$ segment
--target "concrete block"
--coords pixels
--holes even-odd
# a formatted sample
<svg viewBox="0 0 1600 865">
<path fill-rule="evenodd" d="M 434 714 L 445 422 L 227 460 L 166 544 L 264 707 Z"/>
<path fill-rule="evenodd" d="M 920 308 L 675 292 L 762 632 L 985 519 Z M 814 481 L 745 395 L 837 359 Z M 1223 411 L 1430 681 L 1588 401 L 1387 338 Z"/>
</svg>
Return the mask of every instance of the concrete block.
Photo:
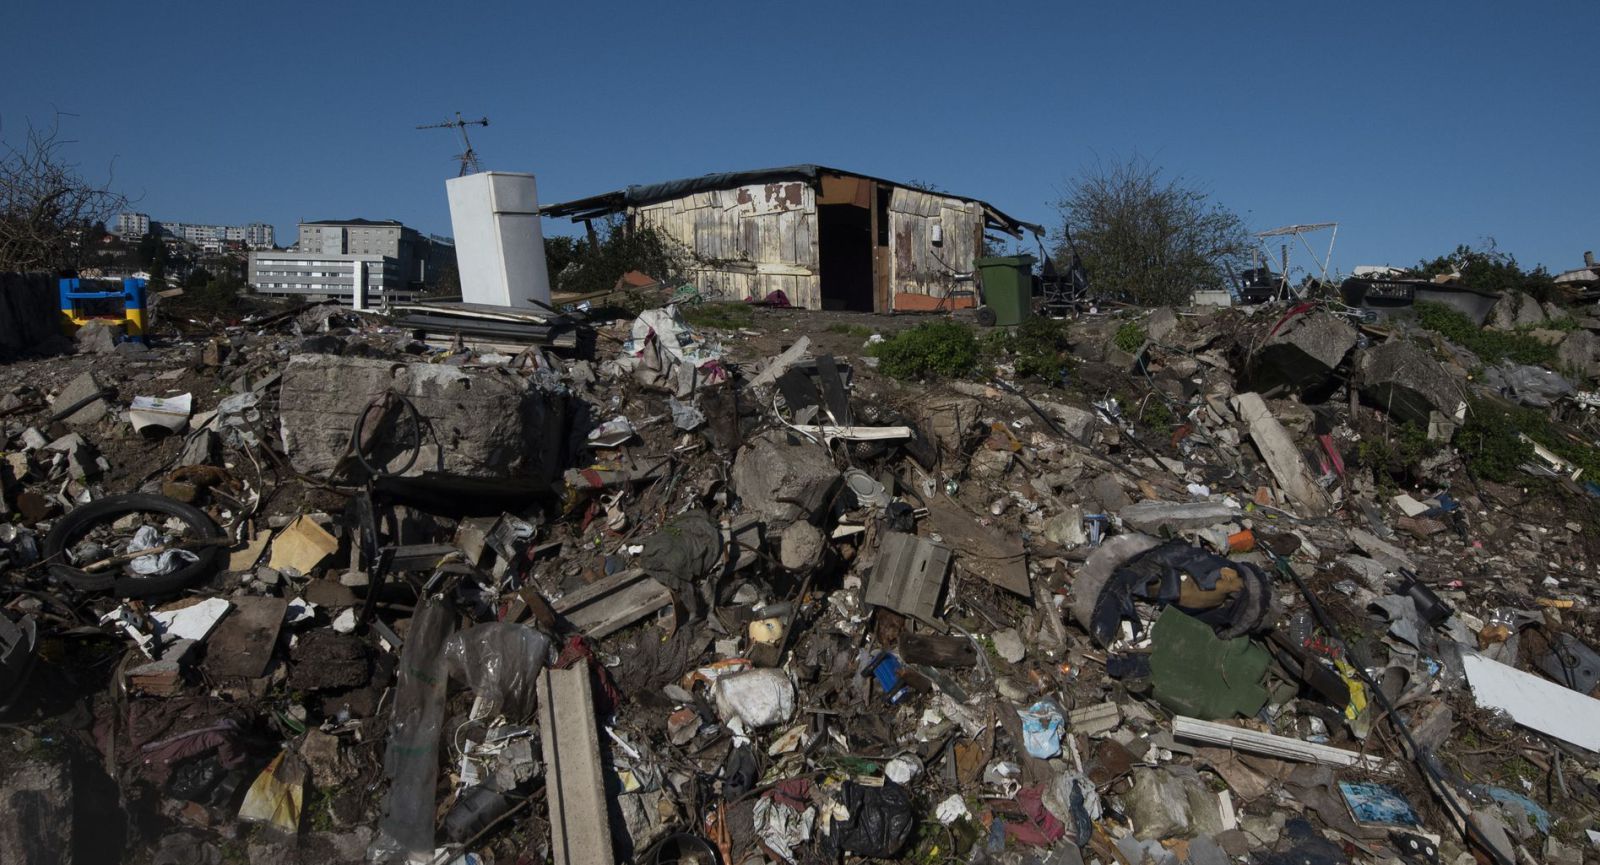
<svg viewBox="0 0 1600 865">
<path fill-rule="evenodd" d="M 281 437 L 295 469 L 314 476 L 358 476 L 364 472 L 348 451 L 352 427 L 373 400 L 389 392 L 407 398 L 424 420 L 421 452 L 414 464 L 400 475 L 408 481 L 437 488 L 461 491 L 527 492 L 546 486 L 560 474 L 567 438 L 566 398 L 540 391 L 526 379 L 506 370 L 466 370 L 452 366 L 321 355 L 293 355 L 284 369 L 280 394 Z M 404 466 L 417 439 L 414 420 L 402 405 L 387 420 L 367 425 L 380 433 L 370 447 L 368 460 L 396 472 Z"/>
<path fill-rule="evenodd" d="M 1331 381 L 1333 373 L 1356 343 L 1358 332 L 1342 318 L 1323 311 L 1291 317 L 1265 342 L 1252 361 L 1252 382 L 1259 391 L 1282 386 L 1301 392 L 1324 386 Z"/>
<path fill-rule="evenodd" d="M 94 320 L 86 323 L 73 334 L 77 353 L 82 354 L 110 354 L 116 352 L 118 340 L 126 334 L 123 325 L 105 321 Z"/>
<path fill-rule="evenodd" d="M 1241 511 L 1221 502 L 1179 502 L 1143 501 L 1120 509 L 1116 514 L 1128 525 L 1138 531 L 1159 535 L 1163 526 L 1175 532 L 1198 530 L 1239 519 Z"/>
<path fill-rule="evenodd" d="M 1442 365 L 1413 343 L 1403 340 L 1392 340 L 1361 353 L 1357 360 L 1357 379 L 1363 401 L 1384 411 L 1399 421 L 1408 421 L 1426 427 L 1431 412 L 1436 411 L 1448 418 L 1461 420 L 1465 404 L 1459 385 Z"/>
<path fill-rule="evenodd" d="M 74 379 L 63 388 L 52 405 L 55 411 L 61 411 L 95 394 L 103 389 L 103 383 L 94 372 L 85 372 Z M 110 410 L 110 404 L 103 399 L 95 399 L 62 419 L 68 424 L 78 426 L 96 423 L 106 417 Z"/>
<path fill-rule="evenodd" d="M 731 477 L 732 486 L 741 499 L 744 512 L 757 516 L 768 525 L 769 532 L 780 531 L 790 523 L 809 517 L 827 505 L 842 476 L 829 453 L 819 445 L 803 441 L 799 444 L 790 444 L 786 432 L 770 431 L 755 437 L 742 448 L 735 459 Z"/>
</svg>

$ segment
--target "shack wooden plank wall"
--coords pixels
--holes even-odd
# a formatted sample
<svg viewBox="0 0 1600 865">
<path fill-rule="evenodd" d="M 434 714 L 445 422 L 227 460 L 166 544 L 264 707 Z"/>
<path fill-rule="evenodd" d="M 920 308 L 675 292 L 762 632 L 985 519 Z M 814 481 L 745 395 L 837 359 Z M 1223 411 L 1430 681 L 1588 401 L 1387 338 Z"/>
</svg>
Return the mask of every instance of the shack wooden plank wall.
<svg viewBox="0 0 1600 865">
<path fill-rule="evenodd" d="M 691 274 L 701 292 L 730 299 L 763 298 L 773 291 L 782 290 L 793 305 L 820 309 L 819 254 L 815 225 L 816 205 L 815 191 L 803 181 L 752 185 L 700 193 L 635 209 L 633 216 L 641 224 L 654 224 L 704 260 Z"/>
<path fill-rule="evenodd" d="M 637 224 L 653 224 L 704 260 L 691 274 L 701 292 L 729 299 L 763 298 L 773 291 L 782 290 L 794 306 L 821 309 L 816 191 L 803 181 L 751 185 L 699 193 L 634 209 L 631 214 Z M 956 276 L 971 271 L 984 223 L 981 205 L 913 189 L 894 187 L 889 202 L 889 296 L 896 298 L 907 295 L 941 298 L 950 291 L 971 291 L 973 284 Z M 931 304 L 916 297 L 893 301 L 896 308 L 929 308 Z M 941 224 L 943 243 L 939 248 L 932 245 L 933 224 Z"/>
<path fill-rule="evenodd" d="M 973 290 L 973 281 L 957 279 L 958 274 L 969 274 L 978 255 L 976 243 L 982 233 L 983 217 L 981 205 L 909 188 L 896 187 L 890 201 L 890 243 L 892 251 L 892 282 L 894 295 L 922 295 L 941 298 L 949 292 Z M 942 246 L 936 247 L 932 243 L 933 227 L 937 222 L 942 228 Z M 896 308 L 928 308 L 924 303 L 910 303 L 901 298 L 896 301 Z"/>
</svg>

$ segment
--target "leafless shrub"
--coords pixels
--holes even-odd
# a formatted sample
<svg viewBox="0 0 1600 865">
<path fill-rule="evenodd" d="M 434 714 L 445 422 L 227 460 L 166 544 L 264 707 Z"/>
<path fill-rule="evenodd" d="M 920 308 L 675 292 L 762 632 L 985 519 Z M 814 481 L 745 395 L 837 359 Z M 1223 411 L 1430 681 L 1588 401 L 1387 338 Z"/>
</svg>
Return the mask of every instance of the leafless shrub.
<svg viewBox="0 0 1600 865">
<path fill-rule="evenodd" d="M 59 118 L 44 130 L 28 125 L 18 144 L 0 139 L 0 271 L 56 271 L 77 266 L 84 254 L 84 241 L 90 227 L 107 220 L 128 206 L 128 198 L 112 190 L 110 173 L 103 185 L 87 179 L 63 155 L 63 147 L 70 142 L 60 139 Z"/>
</svg>

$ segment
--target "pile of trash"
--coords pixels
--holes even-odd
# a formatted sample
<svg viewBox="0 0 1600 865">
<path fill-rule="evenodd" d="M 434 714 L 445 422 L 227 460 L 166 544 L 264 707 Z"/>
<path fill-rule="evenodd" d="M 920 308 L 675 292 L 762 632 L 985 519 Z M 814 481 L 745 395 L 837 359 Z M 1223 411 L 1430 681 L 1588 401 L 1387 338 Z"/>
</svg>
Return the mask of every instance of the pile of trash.
<svg viewBox="0 0 1600 865">
<path fill-rule="evenodd" d="M 811 311 L 760 310 L 746 330 L 699 328 L 675 305 L 584 326 L 591 350 L 427 342 L 382 316 L 316 305 L 125 355 L 83 355 L 0 366 L 0 699 L 1 809 L 28 817 L 0 828 L 0 848 L 93 861 L 135 850 L 154 861 L 810 863 L 848 859 L 982 863 L 1577 863 L 1600 858 L 1600 665 L 1595 634 L 1595 488 L 1581 466 L 1595 357 L 1558 384 L 1539 368 L 1477 364 L 1466 350 L 1407 323 L 1363 324 L 1338 308 L 1308 303 L 1202 313 L 1124 312 L 1059 323 L 1073 356 L 1063 382 L 1033 383 L 1006 361 L 980 381 L 898 382 L 880 374 L 860 335 Z M 1468 430 L 1488 400 L 1545 415 L 1562 440 L 1531 440 L 1510 481 L 1479 478 Z M 866 318 L 883 335 L 914 322 Z"/>
</svg>

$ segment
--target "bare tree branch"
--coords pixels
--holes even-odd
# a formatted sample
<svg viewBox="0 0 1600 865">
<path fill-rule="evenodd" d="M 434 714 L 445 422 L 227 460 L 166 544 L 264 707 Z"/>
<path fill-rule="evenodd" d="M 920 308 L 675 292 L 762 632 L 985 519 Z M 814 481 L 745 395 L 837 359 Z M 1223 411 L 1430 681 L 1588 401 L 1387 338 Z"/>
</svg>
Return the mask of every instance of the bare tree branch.
<svg viewBox="0 0 1600 865">
<path fill-rule="evenodd" d="M 1212 201 L 1206 193 L 1178 178 L 1168 179 L 1146 159 L 1136 155 L 1121 161 L 1097 165 L 1074 180 L 1057 206 L 1090 273 L 1091 283 L 1099 294 L 1148 305 L 1186 302 L 1194 290 L 1220 288 L 1224 283 L 1224 262 L 1248 250 L 1249 239 L 1240 216 Z M 1060 237 L 1059 257 L 1071 261 L 1064 232 Z"/>
<path fill-rule="evenodd" d="M 108 220 L 128 205 L 126 197 L 112 190 L 110 177 L 101 185 L 82 177 L 76 164 L 65 161 L 61 151 L 68 142 L 60 138 L 59 115 L 46 130 L 37 129 L 29 124 L 19 145 L 0 140 L 0 271 L 56 271 L 78 267 L 85 254 L 84 241 L 91 226 Z"/>
</svg>

